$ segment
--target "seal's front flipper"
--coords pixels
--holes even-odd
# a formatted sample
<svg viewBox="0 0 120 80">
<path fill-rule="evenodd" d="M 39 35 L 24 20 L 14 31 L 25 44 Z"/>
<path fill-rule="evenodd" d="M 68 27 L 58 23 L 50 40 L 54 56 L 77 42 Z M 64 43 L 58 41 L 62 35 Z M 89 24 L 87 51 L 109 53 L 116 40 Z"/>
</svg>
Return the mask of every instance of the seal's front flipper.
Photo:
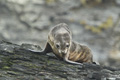
<svg viewBox="0 0 120 80">
<path fill-rule="evenodd" d="M 65 62 L 72 64 L 74 64 L 82 66 L 84 64 L 76 62 L 75 62 L 68 59 L 69 55 L 69 53 L 67 53 L 64 57 Z"/>
<path fill-rule="evenodd" d="M 66 62 L 71 64 L 80 65 L 82 66 L 84 64 L 76 62 L 68 60 L 69 59 L 65 59 Z"/>
</svg>

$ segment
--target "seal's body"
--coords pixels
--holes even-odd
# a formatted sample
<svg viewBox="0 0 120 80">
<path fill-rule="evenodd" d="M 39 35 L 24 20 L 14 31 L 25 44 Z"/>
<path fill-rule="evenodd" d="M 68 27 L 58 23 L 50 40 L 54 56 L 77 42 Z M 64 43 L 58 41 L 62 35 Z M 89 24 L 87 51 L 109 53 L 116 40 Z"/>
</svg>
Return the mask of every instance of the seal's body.
<svg viewBox="0 0 120 80">
<path fill-rule="evenodd" d="M 92 58 L 93 60 L 91 52 L 89 48 L 83 45 L 81 45 L 73 41 L 72 40 L 72 35 L 69 29 L 67 24 L 63 23 L 62 23 L 60 24 L 59 24 L 52 28 L 52 29 L 48 35 L 48 38 L 47 43 L 45 49 L 40 53 L 43 54 L 41 53 L 45 54 L 51 52 L 52 52 L 60 59 L 62 59 L 69 63 L 76 64 L 80 64 L 84 62 L 88 62 L 91 63 L 93 62 Z"/>
<path fill-rule="evenodd" d="M 69 56 L 69 58 L 68 59 L 72 61 L 81 62 L 79 63 L 88 62 L 90 63 L 94 61 L 92 60 L 93 58 L 92 53 L 91 55 L 91 50 L 86 46 L 78 44 L 80 43 L 72 42 L 70 49 Z"/>
</svg>

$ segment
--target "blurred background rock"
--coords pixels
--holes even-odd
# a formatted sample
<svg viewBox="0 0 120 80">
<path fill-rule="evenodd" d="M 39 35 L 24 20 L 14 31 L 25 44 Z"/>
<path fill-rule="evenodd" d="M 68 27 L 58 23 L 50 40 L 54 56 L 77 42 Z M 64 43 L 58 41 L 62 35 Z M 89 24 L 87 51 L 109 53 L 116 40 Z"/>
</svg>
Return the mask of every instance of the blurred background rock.
<svg viewBox="0 0 120 80">
<path fill-rule="evenodd" d="M 43 49 L 46 42 L 48 33 L 53 26 L 62 22 L 67 23 L 73 33 L 73 40 L 86 45 L 92 50 L 94 57 L 94 59 L 100 63 L 100 64 L 110 66 L 116 67 L 120 66 L 120 0 L 0 0 L 0 40 L 4 40 L 12 42 L 18 44 L 26 43 L 40 45 Z"/>
</svg>

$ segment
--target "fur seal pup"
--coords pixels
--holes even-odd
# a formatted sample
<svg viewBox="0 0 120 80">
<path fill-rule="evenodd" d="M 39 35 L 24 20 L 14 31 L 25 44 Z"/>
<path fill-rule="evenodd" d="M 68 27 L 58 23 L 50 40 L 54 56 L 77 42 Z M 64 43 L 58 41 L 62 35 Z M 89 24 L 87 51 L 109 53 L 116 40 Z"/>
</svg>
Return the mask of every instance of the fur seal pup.
<svg viewBox="0 0 120 80">
<path fill-rule="evenodd" d="M 91 51 L 87 46 L 81 45 L 79 43 L 72 41 L 72 36 L 71 32 L 68 27 L 68 25 L 64 23 L 61 23 L 59 24 L 52 28 L 53 29 L 49 32 L 48 37 L 48 39 L 45 47 L 43 51 L 37 53 L 42 54 L 46 54 L 52 52 L 54 53 L 57 58 L 62 59 L 69 63 L 74 64 L 80 64 L 84 62 L 93 63 L 93 57 L 91 53 Z M 33 52 L 35 52 L 34 50 Z"/>
</svg>

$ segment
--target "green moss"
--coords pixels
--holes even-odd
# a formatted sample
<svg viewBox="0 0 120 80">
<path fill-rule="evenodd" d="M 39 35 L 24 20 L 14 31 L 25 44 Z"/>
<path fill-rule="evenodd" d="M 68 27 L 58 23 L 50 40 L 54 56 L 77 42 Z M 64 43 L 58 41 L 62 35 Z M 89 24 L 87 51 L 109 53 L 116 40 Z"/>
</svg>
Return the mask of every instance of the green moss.
<svg viewBox="0 0 120 80">
<path fill-rule="evenodd" d="M 13 64 L 11 59 L 10 58 L 5 56 L 2 60 L 1 67 L 2 65 L 1 69 L 6 69 L 4 70 L 8 69 L 6 70 L 10 69 L 10 68 L 12 65 Z"/>
<path fill-rule="evenodd" d="M 14 76 L 18 75 L 22 75 L 21 74 L 20 72 L 11 71 L 7 71 L 7 74 L 16 75 Z"/>
<path fill-rule="evenodd" d="M 35 64 L 27 62 L 24 62 L 19 64 L 22 65 L 31 69 L 34 68 L 40 68 L 42 67 Z"/>
<path fill-rule="evenodd" d="M 55 64 L 56 62 L 48 60 L 47 59 L 47 64 L 50 65 L 51 64 Z"/>
<path fill-rule="evenodd" d="M 4 74 L 0 73 L 0 77 L 3 77 L 3 75 Z"/>
<path fill-rule="evenodd" d="M 2 69 L 3 69 L 7 70 L 11 68 L 8 66 L 3 66 Z"/>
</svg>

